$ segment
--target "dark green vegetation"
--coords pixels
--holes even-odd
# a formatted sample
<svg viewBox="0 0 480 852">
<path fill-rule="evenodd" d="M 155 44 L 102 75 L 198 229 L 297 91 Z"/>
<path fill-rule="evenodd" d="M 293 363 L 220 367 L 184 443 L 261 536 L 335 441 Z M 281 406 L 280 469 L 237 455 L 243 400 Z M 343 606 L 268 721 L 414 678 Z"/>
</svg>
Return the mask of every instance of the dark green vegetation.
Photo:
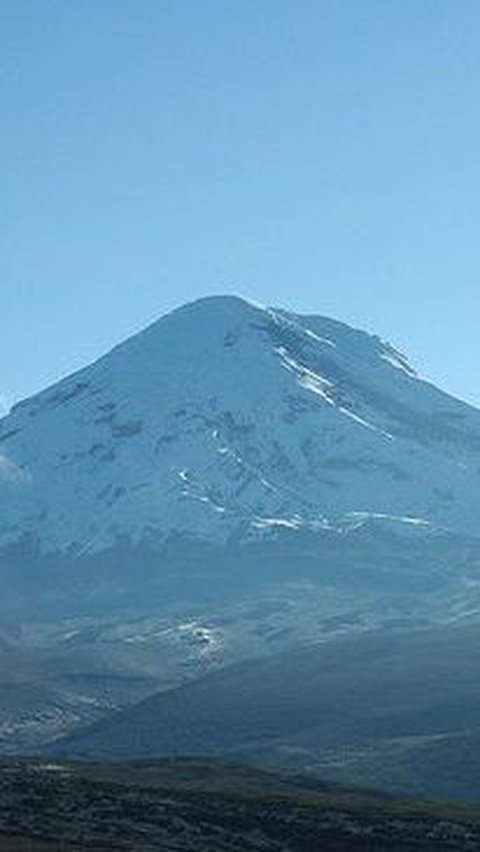
<svg viewBox="0 0 480 852">
<path fill-rule="evenodd" d="M 218 761 L 185 759 L 143 763 L 104 765 L 18 761 L 12 760 L 0 763 L 0 850 L 38 852 L 60 850 L 134 850 L 138 852 L 314 852 L 387 852 L 404 852 L 444 850 L 477 850 L 480 845 L 480 809 L 415 803 L 299 779 L 289 780 L 268 773 Z"/>
<path fill-rule="evenodd" d="M 354 783 L 416 796 L 480 801 L 480 641 L 478 624 L 462 624 L 407 634 L 374 634 L 336 641 L 231 666 L 179 688 L 156 695 L 57 744 L 59 754 L 101 760 L 141 758 L 197 754 L 221 754 L 276 769 L 307 772 L 342 783 Z"/>
</svg>

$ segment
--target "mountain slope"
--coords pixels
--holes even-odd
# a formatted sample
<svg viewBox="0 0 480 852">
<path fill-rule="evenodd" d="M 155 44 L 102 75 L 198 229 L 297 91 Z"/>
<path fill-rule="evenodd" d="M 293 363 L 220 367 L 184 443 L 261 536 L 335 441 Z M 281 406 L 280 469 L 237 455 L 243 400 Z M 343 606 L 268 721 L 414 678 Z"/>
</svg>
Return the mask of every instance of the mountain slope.
<svg viewBox="0 0 480 852">
<path fill-rule="evenodd" d="M 348 515 L 351 523 L 359 523 L 365 515 L 388 515 L 476 534 L 478 527 L 476 499 L 480 493 L 480 413 L 418 378 L 402 356 L 378 339 L 322 317 L 300 317 L 281 310 L 263 309 L 233 297 L 210 297 L 175 311 L 89 367 L 19 405 L 0 424 L 0 543 L 8 545 L 30 536 L 42 552 L 101 552 L 123 537 L 135 542 L 161 537 L 172 530 L 222 542 L 232 536 L 261 535 L 275 527 L 320 528 Z"/>
<path fill-rule="evenodd" d="M 478 667 L 480 660 L 479 623 L 389 636 L 383 633 L 334 641 L 232 666 L 178 688 L 151 697 L 53 746 L 59 753 L 84 758 L 114 760 L 190 755 L 224 754 L 298 772 L 304 770 L 344 783 L 364 783 L 376 788 L 449 799 L 480 801 L 478 745 L 480 741 Z"/>
</svg>

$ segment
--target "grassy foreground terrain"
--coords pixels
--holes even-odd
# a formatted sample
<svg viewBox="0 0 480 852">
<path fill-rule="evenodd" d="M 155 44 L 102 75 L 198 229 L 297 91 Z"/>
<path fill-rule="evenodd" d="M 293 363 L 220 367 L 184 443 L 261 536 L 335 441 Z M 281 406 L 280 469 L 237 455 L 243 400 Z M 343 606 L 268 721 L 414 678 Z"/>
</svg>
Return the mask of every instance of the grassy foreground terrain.
<svg viewBox="0 0 480 852">
<path fill-rule="evenodd" d="M 480 808 L 465 808 L 392 799 L 384 796 L 297 779 L 290 780 L 257 770 L 213 760 L 185 759 L 104 765 L 11 760 L 0 763 L 0 850 L 7 852 L 72 852 L 76 850 L 134 850 L 138 852 L 280 852 L 348 852 L 403 852 L 445 850 L 477 850 L 480 846 Z"/>
</svg>

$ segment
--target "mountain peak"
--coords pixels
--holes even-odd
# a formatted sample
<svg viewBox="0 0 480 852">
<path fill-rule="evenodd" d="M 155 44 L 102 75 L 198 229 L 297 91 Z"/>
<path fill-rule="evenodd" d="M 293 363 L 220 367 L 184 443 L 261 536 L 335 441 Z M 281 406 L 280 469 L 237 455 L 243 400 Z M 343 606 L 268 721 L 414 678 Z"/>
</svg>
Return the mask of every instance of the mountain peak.
<svg viewBox="0 0 480 852">
<path fill-rule="evenodd" d="M 224 310 L 230 312 L 235 310 L 240 311 L 244 311 L 253 308 L 260 310 L 264 309 L 263 305 L 240 295 L 227 293 L 223 294 L 218 294 L 214 293 L 203 296 L 182 305 L 175 309 L 173 313 L 180 311 L 200 311 L 212 309 L 215 310 Z"/>
<path fill-rule="evenodd" d="M 200 322 L 208 321 L 227 322 L 233 322 L 259 315 L 266 311 L 265 307 L 238 295 L 230 294 L 210 294 L 184 304 L 173 309 L 153 323 L 153 327 L 174 322 L 180 322 L 184 323 L 193 320 Z"/>
</svg>

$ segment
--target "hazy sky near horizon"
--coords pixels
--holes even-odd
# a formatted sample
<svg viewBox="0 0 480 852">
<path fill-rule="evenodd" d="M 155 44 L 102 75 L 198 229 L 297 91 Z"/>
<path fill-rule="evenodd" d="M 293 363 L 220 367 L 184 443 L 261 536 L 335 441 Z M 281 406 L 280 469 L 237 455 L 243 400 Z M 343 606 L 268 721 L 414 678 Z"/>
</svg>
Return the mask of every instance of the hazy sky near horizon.
<svg viewBox="0 0 480 852">
<path fill-rule="evenodd" d="M 415 367 L 445 388 L 479 405 L 480 315 L 480 3 L 473 0 L 69 0 L 4 0 L 0 7 L 1 121 L 0 392 L 11 402 L 37 390 L 95 358 L 172 307 L 209 293 L 236 292 L 259 301 L 333 316 L 379 334 L 407 351 Z"/>
</svg>

